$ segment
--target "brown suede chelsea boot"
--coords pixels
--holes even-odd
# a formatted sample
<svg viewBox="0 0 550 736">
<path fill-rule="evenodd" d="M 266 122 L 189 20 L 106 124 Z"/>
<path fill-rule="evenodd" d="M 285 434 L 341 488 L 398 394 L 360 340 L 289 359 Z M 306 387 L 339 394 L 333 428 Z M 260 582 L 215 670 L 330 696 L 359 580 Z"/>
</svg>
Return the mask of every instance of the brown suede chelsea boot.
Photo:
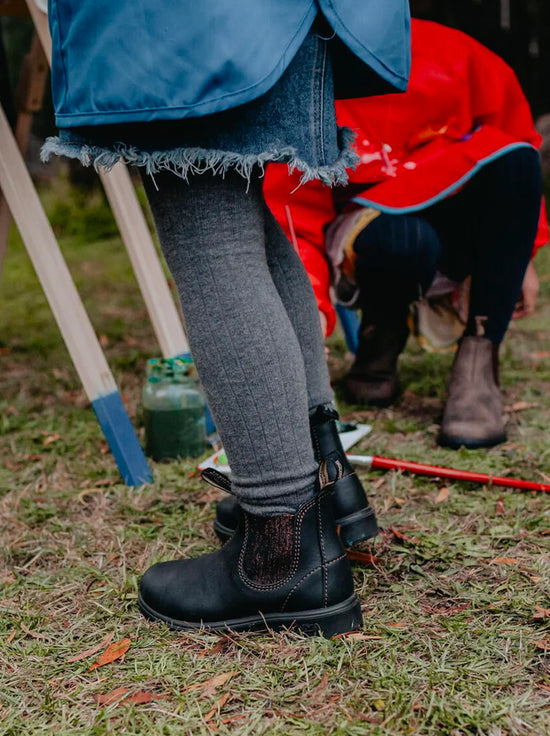
<svg viewBox="0 0 550 736">
<path fill-rule="evenodd" d="M 498 350 L 488 338 L 477 336 L 467 336 L 462 339 L 453 365 L 440 433 L 438 439 L 438 444 L 455 449 L 462 447 L 473 449 L 493 446 L 506 440 L 501 393 L 498 384 Z"/>
</svg>

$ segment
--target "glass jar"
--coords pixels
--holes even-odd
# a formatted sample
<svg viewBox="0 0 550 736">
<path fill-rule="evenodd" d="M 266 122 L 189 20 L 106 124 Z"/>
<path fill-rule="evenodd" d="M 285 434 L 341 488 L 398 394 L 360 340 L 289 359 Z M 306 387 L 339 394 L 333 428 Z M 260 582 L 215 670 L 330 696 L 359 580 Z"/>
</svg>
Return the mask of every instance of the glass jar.
<svg viewBox="0 0 550 736">
<path fill-rule="evenodd" d="M 146 454 L 156 461 L 180 458 L 194 458 L 203 454 L 206 447 L 205 414 L 205 401 L 198 385 L 198 381 L 193 364 L 176 358 L 177 359 L 154 359 L 147 362 L 147 380 L 142 391 L 142 401 L 145 430 Z"/>
</svg>

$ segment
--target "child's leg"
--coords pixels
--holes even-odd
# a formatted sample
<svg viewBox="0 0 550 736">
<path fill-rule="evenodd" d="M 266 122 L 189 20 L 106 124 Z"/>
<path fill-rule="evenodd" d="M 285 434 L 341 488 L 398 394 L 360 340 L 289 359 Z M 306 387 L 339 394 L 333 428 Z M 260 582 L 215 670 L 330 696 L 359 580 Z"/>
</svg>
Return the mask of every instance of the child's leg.
<svg viewBox="0 0 550 736">
<path fill-rule="evenodd" d="M 314 493 L 316 470 L 309 430 L 307 385 L 302 352 L 291 322 L 274 283 L 267 263 L 264 228 L 264 209 L 261 180 L 254 177 L 249 184 L 239 175 L 231 171 L 224 176 L 196 175 L 190 184 L 169 173 L 155 176 L 155 182 L 145 176 L 146 190 L 157 225 L 162 248 L 178 288 L 193 356 L 233 472 L 234 490 L 245 508 L 257 514 L 273 515 L 291 512 Z"/>
<path fill-rule="evenodd" d="M 330 384 L 319 313 L 311 284 L 299 256 L 267 206 L 265 204 L 265 227 L 267 259 L 272 278 L 278 291 L 299 342 L 305 366 L 307 384 L 309 411 L 314 411 L 318 406 L 332 403 L 334 396 Z"/>
</svg>

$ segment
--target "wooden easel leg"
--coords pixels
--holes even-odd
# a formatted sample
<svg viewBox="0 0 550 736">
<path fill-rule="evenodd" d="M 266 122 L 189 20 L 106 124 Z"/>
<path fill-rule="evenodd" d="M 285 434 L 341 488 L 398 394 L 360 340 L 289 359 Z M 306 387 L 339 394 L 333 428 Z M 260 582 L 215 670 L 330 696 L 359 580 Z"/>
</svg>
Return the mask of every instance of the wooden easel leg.
<svg viewBox="0 0 550 736">
<path fill-rule="evenodd" d="M 154 244 L 138 201 L 129 174 L 123 165 L 117 166 L 109 173 L 100 175 L 130 259 L 164 357 L 176 357 L 190 352 L 180 318 L 162 270 Z M 26 0 L 28 8 L 47 58 L 51 65 L 51 42 L 46 15 L 39 10 L 33 0 Z"/>
<path fill-rule="evenodd" d="M 0 277 L 1 279 L 7 248 L 8 238 L 11 225 L 11 214 L 4 198 L 0 192 Z"/>
<path fill-rule="evenodd" d="M 46 295 L 78 373 L 112 451 L 124 481 L 129 485 L 139 485 L 152 481 L 152 475 L 127 414 L 110 370 L 41 204 L 3 111 L 0 106 L 0 186 Z"/>
</svg>

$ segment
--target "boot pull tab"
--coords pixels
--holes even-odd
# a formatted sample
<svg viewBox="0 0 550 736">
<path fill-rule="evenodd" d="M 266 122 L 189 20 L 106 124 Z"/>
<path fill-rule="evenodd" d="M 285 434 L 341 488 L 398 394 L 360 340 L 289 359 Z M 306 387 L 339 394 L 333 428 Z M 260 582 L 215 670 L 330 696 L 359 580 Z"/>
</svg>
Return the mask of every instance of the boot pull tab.
<svg viewBox="0 0 550 736">
<path fill-rule="evenodd" d="M 344 476 L 344 468 L 342 462 L 338 459 L 334 460 L 324 460 L 320 463 L 319 470 L 319 482 L 320 490 L 322 490 L 329 485 L 333 484 Z M 335 477 L 331 479 L 329 472 L 328 465 L 331 461 L 336 470 Z"/>
<path fill-rule="evenodd" d="M 486 316 L 475 316 L 476 334 L 477 337 L 485 337 L 485 324 L 489 318 Z"/>
<path fill-rule="evenodd" d="M 201 479 L 210 485 L 218 489 L 233 495 L 232 484 L 230 478 L 214 468 L 206 468 L 201 471 Z"/>
</svg>

